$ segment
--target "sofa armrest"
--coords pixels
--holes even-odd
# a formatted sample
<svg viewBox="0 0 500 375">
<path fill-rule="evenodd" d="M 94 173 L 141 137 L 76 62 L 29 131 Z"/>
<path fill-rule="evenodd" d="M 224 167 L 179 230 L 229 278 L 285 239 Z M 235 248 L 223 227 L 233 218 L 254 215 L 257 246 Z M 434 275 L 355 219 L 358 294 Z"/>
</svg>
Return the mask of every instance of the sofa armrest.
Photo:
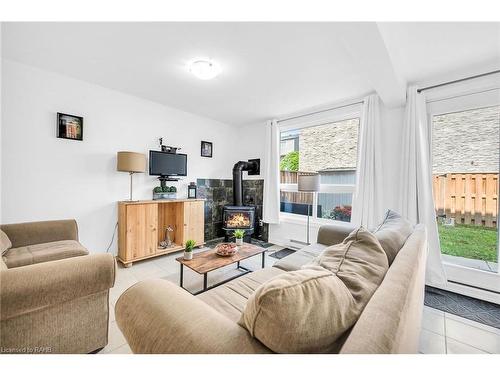
<svg viewBox="0 0 500 375">
<path fill-rule="evenodd" d="M 115 278 L 116 268 L 114 257 L 110 254 L 96 254 L 36 264 L 4 270 L 0 272 L 0 319 L 4 320 L 51 306 L 107 290 L 113 286 Z"/>
<path fill-rule="evenodd" d="M 157 279 L 144 281 L 134 285 L 122 294 L 116 304 L 115 313 L 117 323 L 133 352 L 145 354 L 189 353 L 194 354 L 225 353 L 229 354 L 240 353 L 269 353 L 268 349 L 250 336 L 247 330 L 225 317 L 205 303 L 178 286 L 166 280 Z"/>
<path fill-rule="evenodd" d="M 5 224 L 0 226 L 0 229 L 4 231 L 12 243 L 12 247 L 14 248 L 43 243 L 65 240 L 73 240 L 78 241 L 78 228 L 75 220 L 57 220 L 55 221 L 47 221 L 31 222 L 12 224 Z"/>
<path fill-rule="evenodd" d="M 329 246 L 340 243 L 357 227 L 349 223 L 345 225 L 335 224 L 330 224 L 328 225 L 322 225 L 319 229 L 317 238 L 317 242 L 324 245 Z"/>
</svg>

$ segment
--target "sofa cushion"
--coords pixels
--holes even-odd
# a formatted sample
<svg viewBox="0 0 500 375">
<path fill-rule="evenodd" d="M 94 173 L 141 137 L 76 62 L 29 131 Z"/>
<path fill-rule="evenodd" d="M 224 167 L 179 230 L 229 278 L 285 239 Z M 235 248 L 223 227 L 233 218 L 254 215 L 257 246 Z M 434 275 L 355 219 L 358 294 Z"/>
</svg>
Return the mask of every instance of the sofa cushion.
<svg viewBox="0 0 500 375">
<path fill-rule="evenodd" d="M 407 239 L 413 231 L 414 227 L 409 221 L 402 217 L 397 213 L 391 210 L 388 210 L 383 221 L 373 232 L 379 241 L 387 256 L 390 265 L 394 260 L 398 253 L 405 243 Z"/>
<path fill-rule="evenodd" d="M 73 240 L 64 240 L 33 245 L 15 248 L 11 248 L 4 256 L 4 260 L 8 267 L 11 268 L 23 266 L 62 259 L 78 256 L 88 255 L 88 251 L 78 242 Z"/>
<path fill-rule="evenodd" d="M 6 251 L 12 247 L 12 244 L 8 236 L 0 229 L 0 255 L 4 255 L 6 252 Z"/>
<path fill-rule="evenodd" d="M 273 267 L 268 267 L 245 275 L 199 295 L 196 297 L 198 298 L 231 320 L 237 322 L 241 315 L 246 305 L 247 301 L 257 288 L 270 279 L 285 272 L 283 270 Z"/>
<path fill-rule="evenodd" d="M 334 245 L 324 250 L 319 256 L 303 267 L 303 269 L 320 266 L 334 273 L 344 284 L 358 303 L 358 310 L 361 311 L 381 283 L 389 267 L 387 257 L 381 245 L 375 236 L 367 230 L 361 227 L 352 232 L 341 244 Z"/>
<path fill-rule="evenodd" d="M 272 265 L 285 271 L 293 271 L 298 270 L 304 265 L 308 263 L 313 259 L 319 255 L 327 246 L 319 243 L 315 243 L 307 246 L 298 251 L 279 260 Z"/>
<path fill-rule="evenodd" d="M 250 297 L 238 323 L 247 329 L 250 334 L 274 352 L 281 353 L 319 353 L 330 352 L 334 350 L 336 340 L 348 329 L 353 325 L 358 316 L 355 300 L 342 281 L 331 272 L 320 267 L 286 272 L 273 278 L 258 288 Z"/>
</svg>

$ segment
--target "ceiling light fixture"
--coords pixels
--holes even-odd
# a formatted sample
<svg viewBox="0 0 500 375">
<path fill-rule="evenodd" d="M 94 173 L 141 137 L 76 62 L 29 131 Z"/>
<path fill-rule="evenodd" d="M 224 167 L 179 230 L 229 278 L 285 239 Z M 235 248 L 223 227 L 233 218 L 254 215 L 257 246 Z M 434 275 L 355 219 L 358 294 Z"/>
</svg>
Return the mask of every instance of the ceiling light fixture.
<svg viewBox="0 0 500 375">
<path fill-rule="evenodd" d="M 198 78 L 204 80 L 209 80 L 214 78 L 220 74 L 221 70 L 220 66 L 214 61 L 209 59 L 197 59 L 190 62 L 189 67 L 189 71 L 193 74 Z"/>
</svg>

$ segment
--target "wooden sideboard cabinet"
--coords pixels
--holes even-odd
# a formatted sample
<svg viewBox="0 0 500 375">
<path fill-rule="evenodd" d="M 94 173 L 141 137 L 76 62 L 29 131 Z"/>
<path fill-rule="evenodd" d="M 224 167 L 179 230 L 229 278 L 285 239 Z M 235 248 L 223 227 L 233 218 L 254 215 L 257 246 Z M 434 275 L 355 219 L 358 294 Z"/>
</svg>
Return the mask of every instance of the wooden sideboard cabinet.
<svg viewBox="0 0 500 375">
<path fill-rule="evenodd" d="M 179 200 L 123 201 L 118 202 L 118 260 L 127 267 L 131 266 L 133 262 L 153 257 L 183 250 L 186 240 L 191 239 L 196 241 L 197 246 L 204 245 L 204 200 L 197 199 Z M 174 229 L 170 236 L 174 246 L 166 248 L 160 247 L 160 242 L 166 240 L 169 225 Z"/>
</svg>

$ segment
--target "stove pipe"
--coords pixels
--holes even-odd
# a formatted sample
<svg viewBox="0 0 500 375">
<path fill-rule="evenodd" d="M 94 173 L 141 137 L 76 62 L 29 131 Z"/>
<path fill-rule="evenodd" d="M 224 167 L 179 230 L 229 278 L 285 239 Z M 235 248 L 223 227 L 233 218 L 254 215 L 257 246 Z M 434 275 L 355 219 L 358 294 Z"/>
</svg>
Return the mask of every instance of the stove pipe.
<svg viewBox="0 0 500 375">
<path fill-rule="evenodd" d="M 234 165 L 233 170 L 233 204 L 236 206 L 243 206 L 243 196 L 242 175 L 242 171 L 256 171 L 258 168 L 258 163 L 255 161 L 239 161 Z"/>
</svg>

